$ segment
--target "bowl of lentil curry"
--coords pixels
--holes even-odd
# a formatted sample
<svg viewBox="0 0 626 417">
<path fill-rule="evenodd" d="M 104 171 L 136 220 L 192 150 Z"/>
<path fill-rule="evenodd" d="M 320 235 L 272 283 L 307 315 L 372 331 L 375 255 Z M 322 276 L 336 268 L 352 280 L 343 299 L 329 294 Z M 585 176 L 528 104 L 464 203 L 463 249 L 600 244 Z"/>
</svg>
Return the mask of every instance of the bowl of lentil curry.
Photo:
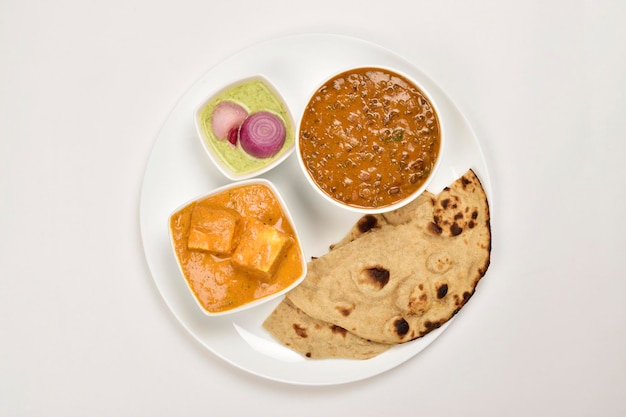
<svg viewBox="0 0 626 417">
<path fill-rule="evenodd" d="M 433 100 L 423 87 L 407 76 L 386 68 L 372 66 L 355 68 L 340 72 L 323 82 L 312 95 L 302 114 L 299 124 L 296 145 L 300 165 L 311 185 L 327 199 L 340 206 L 350 210 L 365 213 L 378 213 L 393 210 L 407 204 L 424 191 L 439 166 L 443 147 L 444 135 L 440 114 Z"/>
</svg>

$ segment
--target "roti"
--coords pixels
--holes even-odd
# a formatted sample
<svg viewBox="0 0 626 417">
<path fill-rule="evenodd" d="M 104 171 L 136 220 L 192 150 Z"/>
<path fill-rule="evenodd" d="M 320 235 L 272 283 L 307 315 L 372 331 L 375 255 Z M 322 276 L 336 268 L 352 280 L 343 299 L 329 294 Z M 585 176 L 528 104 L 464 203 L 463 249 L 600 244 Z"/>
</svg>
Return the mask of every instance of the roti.
<svg viewBox="0 0 626 417">
<path fill-rule="evenodd" d="M 264 327 L 285 345 L 307 357 L 315 359 L 332 358 L 368 359 L 376 356 L 392 347 L 392 345 L 372 342 L 347 331 L 343 328 L 311 317 L 292 304 L 288 299 L 284 299 L 264 322 Z"/>
<path fill-rule="evenodd" d="M 407 342 L 423 336 L 448 321 L 467 303 L 490 264 L 491 239 L 489 207 L 484 189 L 474 171 L 470 170 L 436 195 L 426 192 L 408 206 L 390 213 L 364 216 L 350 230 L 344 239 L 331 246 L 330 252 L 309 262 L 306 280 L 288 294 L 284 303 L 290 303 L 298 314 L 298 321 L 308 316 L 319 325 L 346 330 L 355 346 L 374 344 L 392 345 Z M 281 332 L 268 320 L 266 327 L 278 340 L 292 347 L 300 345 L 299 351 L 306 355 L 313 345 L 311 336 L 305 345 L 293 342 L 298 335 L 292 322 L 286 319 Z M 328 355 L 329 347 L 308 356 Z M 330 343 L 334 338 L 315 334 Z M 355 351 L 350 358 L 366 357 Z"/>
<path fill-rule="evenodd" d="M 369 359 L 391 348 L 394 345 L 375 342 L 360 337 L 337 325 L 313 318 L 294 305 L 289 299 L 285 298 L 264 322 L 263 326 L 278 340 L 285 345 L 307 357 L 315 359 L 328 358 Z M 357 239 L 367 233 L 373 232 L 389 224 L 396 225 L 408 222 L 417 206 L 430 200 L 432 194 L 425 192 L 409 205 L 391 212 L 364 216 L 356 223 L 342 240 L 330 246 L 330 250 L 338 248 Z"/>
</svg>

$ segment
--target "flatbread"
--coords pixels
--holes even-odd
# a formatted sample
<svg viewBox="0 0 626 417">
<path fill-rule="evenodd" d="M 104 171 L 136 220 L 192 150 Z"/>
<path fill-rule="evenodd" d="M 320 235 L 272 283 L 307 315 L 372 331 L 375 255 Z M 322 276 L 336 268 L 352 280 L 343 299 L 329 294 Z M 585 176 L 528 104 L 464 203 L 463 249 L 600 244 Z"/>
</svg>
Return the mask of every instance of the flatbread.
<svg viewBox="0 0 626 417">
<path fill-rule="evenodd" d="M 264 322 L 263 327 L 286 346 L 309 358 L 317 359 L 326 358 L 369 359 L 391 348 L 394 345 L 375 342 L 360 337 L 336 325 L 313 318 L 294 305 L 289 299 L 285 298 Z M 333 250 L 351 242 L 368 233 L 372 233 L 388 225 L 397 225 L 406 223 L 412 219 L 414 213 L 419 205 L 429 202 L 433 195 L 426 191 L 407 206 L 387 213 L 366 215 L 359 219 L 343 239 L 331 245 L 329 249 Z"/>
<path fill-rule="evenodd" d="M 292 304 L 288 299 L 284 299 L 264 322 L 263 326 L 277 339 L 285 345 L 307 357 L 315 359 L 326 358 L 370 359 L 391 348 L 393 345 L 372 342 L 355 335 L 338 326 L 310 317 Z"/>
<path fill-rule="evenodd" d="M 307 277 L 301 285 L 289 293 L 284 301 L 263 325 L 281 342 L 310 357 L 342 357 L 367 358 L 373 345 L 392 345 L 416 339 L 439 327 L 457 313 L 474 293 L 476 286 L 489 266 L 491 245 L 490 217 L 487 199 L 478 177 L 470 170 L 436 196 L 426 192 L 410 205 L 389 213 L 364 216 L 354 225 L 345 238 L 333 245 L 329 253 L 309 263 Z M 317 329 L 304 339 L 294 329 L 304 324 Z M 338 339 L 336 334 L 319 329 L 347 330 L 346 339 Z M 339 341 L 342 347 L 332 346 Z M 348 343 L 355 347 L 349 351 Z"/>
<path fill-rule="evenodd" d="M 345 237 L 336 243 L 330 246 L 331 250 L 342 246 L 351 242 L 367 233 L 374 232 L 389 225 L 395 226 L 407 223 L 413 219 L 422 204 L 429 204 L 433 196 L 430 192 L 425 191 L 409 204 L 398 209 L 389 212 L 378 214 L 371 214 L 365 215 L 358 220 Z"/>
<path fill-rule="evenodd" d="M 375 342 L 360 337 L 336 325 L 313 318 L 294 305 L 289 299 L 285 298 L 264 322 L 263 327 L 284 345 L 305 356 L 312 359 L 333 358 L 358 359 L 370 359 L 390 349 L 394 345 Z M 406 206 L 388 213 L 366 215 L 359 219 L 343 239 L 334 244 L 330 245 L 330 250 L 336 249 L 357 239 L 367 233 L 371 233 L 389 225 L 396 225 L 406 223 L 411 220 L 416 209 L 420 205 L 429 202 L 432 196 L 428 191 Z"/>
</svg>

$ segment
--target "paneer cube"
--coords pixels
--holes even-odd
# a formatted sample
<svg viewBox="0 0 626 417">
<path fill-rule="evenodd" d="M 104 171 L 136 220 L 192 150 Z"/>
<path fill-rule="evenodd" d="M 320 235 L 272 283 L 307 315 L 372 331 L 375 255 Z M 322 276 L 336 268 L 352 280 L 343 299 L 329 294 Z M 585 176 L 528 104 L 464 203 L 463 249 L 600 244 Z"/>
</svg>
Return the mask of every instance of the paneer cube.
<svg viewBox="0 0 626 417">
<path fill-rule="evenodd" d="M 291 243 L 291 238 L 274 227 L 254 218 L 246 218 L 244 227 L 239 244 L 233 254 L 232 261 L 235 266 L 246 271 L 252 275 L 264 281 L 270 281 L 273 277 Z"/>
<path fill-rule="evenodd" d="M 239 230 L 238 226 L 241 220 L 241 215 L 235 210 L 223 208 L 215 208 L 198 205 L 193 210 L 191 216 L 188 243 L 189 250 L 201 250 L 220 255 L 226 255 L 231 254 L 237 245 Z"/>
</svg>

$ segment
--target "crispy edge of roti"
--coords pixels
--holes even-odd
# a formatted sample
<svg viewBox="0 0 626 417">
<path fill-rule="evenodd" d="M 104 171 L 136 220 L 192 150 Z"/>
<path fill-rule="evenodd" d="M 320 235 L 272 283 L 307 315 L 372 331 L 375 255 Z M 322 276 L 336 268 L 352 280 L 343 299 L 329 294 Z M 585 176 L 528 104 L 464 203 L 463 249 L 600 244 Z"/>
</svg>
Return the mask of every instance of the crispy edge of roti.
<svg viewBox="0 0 626 417">
<path fill-rule="evenodd" d="M 480 181 L 473 171 L 469 170 L 441 192 L 429 200 L 429 205 L 417 204 L 417 218 L 393 226 L 385 219 L 380 228 L 371 228 L 363 234 L 367 239 L 352 240 L 348 237 L 334 246 L 335 250 L 311 262 L 307 279 L 286 296 L 309 316 L 343 327 L 363 338 L 383 343 L 403 343 L 421 337 L 444 324 L 462 308 L 473 294 L 479 281 L 485 274 L 490 262 L 491 241 L 490 218 L 488 202 Z M 450 282 L 450 277 L 438 281 L 431 278 L 425 281 L 423 291 L 417 293 L 415 289 L 404 290 L 409 305 L 414 301 L 417 309 L 421 308 L 417 297 L 426 297 L 435 301 L 425 307 L 420 315 L 390 306 L 388 314 L 384 312 L 387 307 L 377 303 L 366 302 L 367 307 L 356 314 L 352 313 L 361 291 L 344 277 L 357 275 L 360 271 L 342 270 L 343 277 L 333 277 L 341 267 L 340 262 L 347 258 L 356 264 L 363 263 L 358 254 L 359 250 L 367 247 L 370 252 L 381 252 L 376 247 L 376 238 L 387 239 L 383 244 L 394 248 L 394 233 L 406 232 L 406 229 L 393 229 L 399 226 L 406 227 L 418 227 L 420 236 L 449 239 L 458 245 L 465 238 L 477 253 L 476 260 L 470 259 L 467 276 L 462 276 L 458 282 Z M 320 307 L 320 294 L 331 303 L 328 307 Z M 473 211 L 464 215 L 458 205 Z M 405 249 L 396 247 L 401 252 Z M 418 283 L 411 281 L 411 285 Z"/>
<path fill-rule="evenodd" d="M 330 250 L 336 249 L 349 243 L 368 233 L 375 232 L 389 225 L 396 226 L 401 224 L 405 224 L 412 220 L 421 205 L 429 203 L 434 196 L 429 191 L 424 191 L 415 200 L 404 206 L 390 212 L 378 214 L 369 214 L 362 216 L 350 230 L 344 238 L 337 242 L 330 245 Z"/>
<path fill-rule="evenodd" d="M 355 335 L 336 325 L 312 318 L 294 305 L 288 299 L 284 299 L 262 324 L 265 329 L 284 345 L 308 358 L 316 359 L 331 358 L 356 359 L 362 360 L 374 357 L 391 348 L 393 345 L 372 342 Z"/>
</svg>

